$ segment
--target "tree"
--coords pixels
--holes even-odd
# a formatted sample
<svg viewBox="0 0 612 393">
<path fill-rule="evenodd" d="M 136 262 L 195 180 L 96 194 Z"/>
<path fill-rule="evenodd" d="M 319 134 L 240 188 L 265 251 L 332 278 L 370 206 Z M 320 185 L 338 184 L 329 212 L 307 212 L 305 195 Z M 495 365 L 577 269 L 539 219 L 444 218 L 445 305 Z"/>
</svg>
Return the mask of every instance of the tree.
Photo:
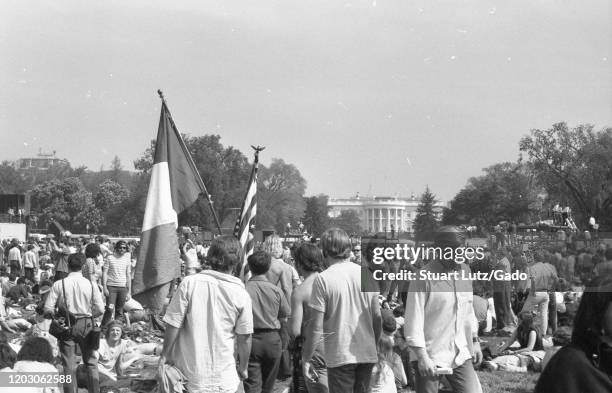
<svg viewBox="0 0 612 393">
<path fill-rule="evenodd" d="M 258 207 L 257 228 L 274 227 L 277 231 L 282 232 L 288 223 L 295 224 L 303 217 L 305 206 L 303 197 L 306 187 L 306 182 L 295 165 L 287 163 L 284 160 L 276 158 L 272 160 L 270 167 L 260 166 L 259 174 L 258 195 Z"/>
<path fill-rule="evenodd" d="M 522 138 L 519 145 L 521 151 L 527 153 L 529 159 L 539 180 L 546 189 L 551 199 L 564 205 L 570 205 L 579 222 L 586 223 L 588 217 L 593 216 L 605 227 L 609 228 L 612 224 L 612 127 L 596 132 L 593 125 L 580 125 L 570 130 L 566 123 L 557 123 L 547 130 L 534 129 L 529 136 Z"/>
<path fill-rule="evenodd" d="M 499 163 L 483 169 L 484 175 L 477 177 L 470 178 L 467 185 L 454 197 L 450 204 L 450 208 L 444 209 L 443 220 L 444 224 L 461 224 L 483 226 L 495 225 L 502 221 L 508 221 L 521 222 L 528 221 L 535 205 L 539 194 L 544 190 L 534 178 L 530 165 L 511 163 Z"/>
<path fill-rule="evenodd" d="M 73 177 L 62 180 L 51 180 L 36 186 L 32 189 L 32 211 L 41 218 L 46 225 L 52 221 L 57 221 L 72 231 L 84 231 L 88 224 L 94 231 L 104 223 L 104 219 L 99 209 L 95 206 L 91 192 L 87 191 L 84 187 L 80 179 Z"/>
<path fill-rule="evenodd" d="M 23 178 L 20 174 L 9 161 L 3 161 L 0 165 L 0 194 L 20 194 L 25 193 L 26 189 L 26 185 Z"/>
<path fill-rule="evenodd" d="M 120 159 L 117 155 L 115 155 L 111 163 L 111 179 L 117 182 L 122 171 L 122 165 Z"/>
<path fill-rule="evenodd" d="M 414 223 L 414 230 L 417 239 L 422 240 L 431 236 L 438 228 L 438 224 L 437 215 L 434 208 L 437 201 L 435 196 L 427 186 L 425 191 L 422 195 L 416 213 L 416 217 Z"/>
<path fill-rule="evenodd" d="M 354 235 L 362 233 L 361 220 L 359 216 L 355 210 L 342 210 L 339 216 L 334 218 L 330 219 L 330 226 L 340 228 L 346 231 L 350 235 Z"/>
<path fill-rule="evenodd" d="M 109 178 L 99 185 L 94 196 L 94 200 L 95 206 L 103 212 L 112 208 L 128 199 L 129 195 L 129 190 Z"/>
<path fill-rule="evenodd" d="M 317 196 L 313 196 L 304 198 L 305 204 L 305 208 L 302 221 L 307 231 L 314 236 L 317 237 L 327 229 L 329 225 L 329 220 L 328 213 L 329 209 L 328 204 L 328 196 L 321 194 Z"/>
</svg>

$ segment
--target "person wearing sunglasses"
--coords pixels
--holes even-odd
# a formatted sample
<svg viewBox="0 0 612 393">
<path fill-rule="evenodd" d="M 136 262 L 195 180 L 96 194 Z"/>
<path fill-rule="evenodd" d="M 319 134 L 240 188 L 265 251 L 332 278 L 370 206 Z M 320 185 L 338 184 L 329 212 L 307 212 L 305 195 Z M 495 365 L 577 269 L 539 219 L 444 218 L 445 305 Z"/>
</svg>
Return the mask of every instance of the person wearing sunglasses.
<svg viewBox="0 0 612 393">
<path fill-rule="evenodd" d="M 114 253 L 107 256 L 104 266 L 102 278 L 104 295 L 107 297 L 107 308 L 102 323 L 103 327 L 110 320 L 116 318 L 125 322 L 122 310 L 125 302 L 131 298 L 131 256 L 128 250 L 127 244 L 124 240 L 120 240 L 115 244 Z"/>
</svg>

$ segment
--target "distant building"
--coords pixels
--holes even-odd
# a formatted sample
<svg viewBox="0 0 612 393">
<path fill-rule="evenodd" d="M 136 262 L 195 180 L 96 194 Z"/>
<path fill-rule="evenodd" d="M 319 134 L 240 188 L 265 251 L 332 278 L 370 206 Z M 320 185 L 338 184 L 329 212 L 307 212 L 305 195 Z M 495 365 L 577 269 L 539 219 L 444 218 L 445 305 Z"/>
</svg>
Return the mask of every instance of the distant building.
<svg viewBox="0 0 612 393">
<path fill-rule="evenodd" d="M 339 216 L 342 211 L 351 210 L 355 211 L 361 220 L 361 226 L 365 232 L 375 233 L 382 232 L 390 232 L 394 230 L 397 232 L 413 232 L 413 225 L 416 217 L 416 213 L 420 200 L 413 195 L 409 198 L 399 197 L 361 197 L 358 195 L 354 197 L 344 199 L 332 198 L 328 201 L 329 211 L 329 216 L 333 218 Z M 442 210 L 445 205 L 443 202 L 438 202 L 435 207 L 438 214 L 441 214 Z"/>
<path fill-rule="evenodd" d="M 30 158 L 24 158 L 18 159 L 15 163 L 15 170 L 26 170 L 35 169 L 44 170 L 48 169 L 52 166 L 57 165 L 68 165 L 68 161 L 64 159 L 56 158 L 55 151 L 52 153 L 45 153 L 39 152 L 36 157 Z"/>
</svg>

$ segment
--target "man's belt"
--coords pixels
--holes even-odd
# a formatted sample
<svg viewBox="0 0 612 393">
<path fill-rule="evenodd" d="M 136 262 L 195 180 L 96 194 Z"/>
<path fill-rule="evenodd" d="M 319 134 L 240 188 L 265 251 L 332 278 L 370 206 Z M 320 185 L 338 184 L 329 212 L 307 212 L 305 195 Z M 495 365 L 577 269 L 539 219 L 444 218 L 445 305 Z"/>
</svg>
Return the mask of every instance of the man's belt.
<svg viewBox="0 0 612 393">
<path fill-rule="evenodd" d="M 259 333 L 276 332 L 280 332 L 280 329 L 262 328 L 255 328 L 254 331 L 254 333 Z"/>
</svg>

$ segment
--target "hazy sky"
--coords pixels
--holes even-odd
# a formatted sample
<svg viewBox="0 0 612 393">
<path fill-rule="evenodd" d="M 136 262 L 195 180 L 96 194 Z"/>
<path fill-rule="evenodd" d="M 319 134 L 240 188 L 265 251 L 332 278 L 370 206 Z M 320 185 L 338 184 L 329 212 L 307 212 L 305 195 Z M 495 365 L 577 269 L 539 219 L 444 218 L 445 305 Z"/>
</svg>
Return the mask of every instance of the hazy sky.
<svg viewBox="0 0 612 393">
<path fill-rule="evenodd" d="M 324 193 L 341 198 L 356 193 L 380 195 L 420 193 L 427 183 L 440 198 L 448 200 L 473 176 L 489 164 L 518 158 L 518 140 L 533 128 L 547 128 L 559 121 L 594 124 L 598 129 L 612 125 L 612 3 L 608 0 L 417 1 L 403 0 L 338 1 L 334 0 L 202 1 L 51 1 L 1 0 L 0 11 L 0 160 L 36 155 L 40 147 L 96 171 L 118 154 L 127 170 L 155 136 L 161 105 L 156 90 L 163 89 L 179 131 L 193 135 L 219 133 L 224 144 L 236 146 L 251 158 L 250 144 L 266 145 L 261 159 L 266 164 L 275 156 L 295 164 L 308 182 L 307 194 Z"/>
</svg>

